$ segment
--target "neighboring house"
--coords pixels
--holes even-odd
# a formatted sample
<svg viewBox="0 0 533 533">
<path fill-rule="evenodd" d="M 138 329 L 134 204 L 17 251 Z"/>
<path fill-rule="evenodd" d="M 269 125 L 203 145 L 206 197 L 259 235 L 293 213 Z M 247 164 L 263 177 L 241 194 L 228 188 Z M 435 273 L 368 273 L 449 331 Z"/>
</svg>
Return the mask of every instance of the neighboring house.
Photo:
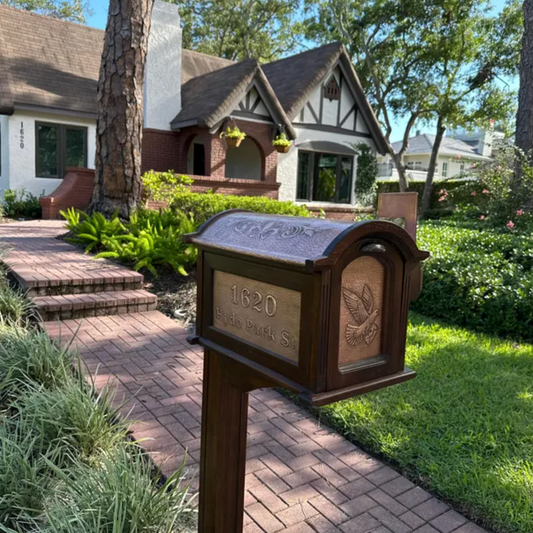
<svg viewBox="0 0 533 533">
<path fill-rule="evenodd" d="M 446 137 L 442 139 L 435 171 L 435 179 L 441 179 L 457 177 L 469 170 L 476 163 L 491 160 L 487 135 L 476 137 L 472 136 L 466 137 L 470 141 L 460 140 L 457 134 L 453 137 Z M 404 156 L 404 161 L 407 167 L 408 178 L 412 180 L 425 180 L 429 166 L 431 154 L 436 136 L 417 132 L 417 135 L 409 139 L 409 146 Z M 379 179 L 383 180 L 392 179 L 398 179 L 398 173 L 391 161 L 387 159 L 379 164 Z M 391 147 L 397 152 L 401 149 L 402 142 L 394 142 Z"/>
<path fill-rule="evenodd" d="M 344 48 L 334 43 L 265 65 L 252 60 L 234 62 L 182 49 L 180 21 L 176 5 L 155 1 L 145 75 L 143 157 L 143 169 L 172 170 L 194 176 L 196 189 L 241 194 L 264 195 L 285 200 L 296 200 L 326 205 L 355 203 L 354 184 L 357 168 L 356 143 L 367 143 L 375 153 L 386 154 L 389 148 Z M 50 193 L 60 185 L 69 167 L 93 168 L 95 151 L 96 92 L 104 35 L 103 31 L 0 5 L 0 119 L 1 153 L 0 188 L 24 188 L 36 194 Z M 239 148 L 228 149 L 219 134 L 229 124 L 237 124 L 248 136 Z M 271 140 L 283 131 L 295 142 L 288 154 L 277 154 Z"/>
</svg>

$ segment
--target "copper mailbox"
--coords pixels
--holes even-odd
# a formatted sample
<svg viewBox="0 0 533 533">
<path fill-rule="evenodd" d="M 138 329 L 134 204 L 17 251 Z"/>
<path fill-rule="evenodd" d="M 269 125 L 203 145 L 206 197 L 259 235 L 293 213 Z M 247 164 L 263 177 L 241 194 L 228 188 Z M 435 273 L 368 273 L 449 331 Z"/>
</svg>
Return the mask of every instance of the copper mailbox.
<svg viewBox="0 0 533 533">
<path fill-rule="evenodd" d="M 416 374 L 404 366 L 409 300 L 417 296 L 420 264 L 429 254 L 418 249 L 412 237 L 398 225 L 383 221 L 350 222 L 260 214 L 234 210 L 214 216 L 186 239 L 198 247 L 198 313 L 195 341 L 207 349 L 229 357 L 262 374 L 281 386 L 298 393 L 301 399 L 313 405 L 322 405 L 410 379 Z"/>
</svg>

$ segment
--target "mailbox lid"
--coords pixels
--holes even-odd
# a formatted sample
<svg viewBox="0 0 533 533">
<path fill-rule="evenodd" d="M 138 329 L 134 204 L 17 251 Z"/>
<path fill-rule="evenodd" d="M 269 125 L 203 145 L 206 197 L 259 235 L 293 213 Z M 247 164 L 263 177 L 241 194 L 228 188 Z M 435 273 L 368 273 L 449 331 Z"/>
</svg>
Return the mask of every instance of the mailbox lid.
<svg viewBox="0 0 533 533">
<path fill-rule="evenodd" d="M 351 222 L 322 219 L 262 214 L 239 210 L 229 210 L 213 217 L 200 227 L 198 232 L 187 236 L 187 241 L 199 246 L 258 258 L 273 259 L 279 262 L 305 266 L 306 262 L 322 257 L 327 248 L 338 239 L 340 235 L 357 225 Z"/>
</svg>

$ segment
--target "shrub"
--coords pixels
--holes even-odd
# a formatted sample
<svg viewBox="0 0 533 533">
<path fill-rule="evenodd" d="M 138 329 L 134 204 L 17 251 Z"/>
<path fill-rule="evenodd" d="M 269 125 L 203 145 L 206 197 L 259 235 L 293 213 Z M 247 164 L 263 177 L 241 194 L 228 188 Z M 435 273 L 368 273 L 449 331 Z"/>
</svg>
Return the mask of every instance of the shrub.
<svg viewBox="0 0 533 533">
<path fill-rule="evenodd" d="M 452 212 L 457 204 L 470 204 L 477 205 L 484 202 L 486 199 L 483 195 L 483 184 L 476 179 L 468 179 L 462 180 L 450 179 L 436 181 L 433 188 L 431 202 L 431 206 L 433 218 L 435 218 L 439 215 L 434 211 L 441 209 L 448 213 Z M 379 181 L 377 187 L 377 194 L 393 192 L 399 192 L 399 184 L 397 180 L 392 180 L 388 181 Z M 425 182 L 411 181 L 409 184 L 409 192 L 418 192 L 418 198 L 419 206 L 421 205 Z M 439 201 L 444 195 L 446 200 Z"/>
<path fill-rule="evenodd" d="M 453 221 L 429 221 L 420 226 L 418 234 L 419 246 L 431 252 L 431 256 L 424 264 L 424 287 L 420 297 L 413 305 L 414 309 L 428 316 L 444 319 L 451 323 L 498 335 L 531 340 L 533 336 L 533 239 L 530 235 L 504 233 L 483 228 L 482 222 L 469 221 L 468 227 L 461 223 Z"/>
<path fill-rule="evenodd" d="M 48 527 L 46 531 L 57 533 L 146 533 L 150 532 L 167 533 L 178 533 L 179 527 L 192 512 L 191 499 L 188 494 L 188 488 L 180 486 L 181 468 L 163 483 L 159 477 L 153 478 L 151 474 L 151 465 L 135 445 L 128 448 L 120 447 L 103 456 L 97 467 L 78 464 L 69 474 L 56 470 L 61 483 L 46 503 L 45 513 Z"/>
<path fill-rule="evenodd" d="M 242 209 L 262 213 L 307 217 L 309 213 L 306 207 L 289 201 L 280 201 L 264 197 L 237 196 L 208 193 L 192 193 L 188 192 L 177 195 L 172 204 L 172 208 L 189 214 L 198 226 L 203 223 L 214 215 L 226 210 L 233 209 Z"/>
<path fill-rule="evenodd" d="M 378 172 L 377 160 L 371 148 L 366 143 L 360 143 L 356 145 L 356 150 L 358 155 L 357 160 L 357 173 L 355 183 L 355 191 L 356 199 L 363 205 L 372 204 L 372 198 L 375 191 Z"/>
<path fill-rule="evenodd" d="M 187 191 L 189 186 L 193 183 L 193 179 L 186 175 L 176 174 L 171 170 L 164 172 L 158 172 L 151 170 L 143 175 L 141 179 L 145 195 L 148 200 L 159 201 L 170 203 L 176 195 Z"/>
<path fill-rule="evenodd" d="M 28 192 L 24 188 L 17 190 L 8 189 L 4 191 L 3 211 L 5 216 L 13 218 L 40 218 L 42 215 L 42 209 L 38 197 Z"/>
</svg>

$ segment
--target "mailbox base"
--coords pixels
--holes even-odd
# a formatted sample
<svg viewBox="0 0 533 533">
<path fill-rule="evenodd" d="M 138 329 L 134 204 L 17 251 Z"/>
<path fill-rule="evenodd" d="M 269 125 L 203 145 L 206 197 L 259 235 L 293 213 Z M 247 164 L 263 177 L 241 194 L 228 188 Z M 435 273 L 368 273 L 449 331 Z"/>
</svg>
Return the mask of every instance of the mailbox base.
<svg viewBox="0 0 533 533">
<path fill-rule="evenodd" d="M 259 388 L 277 386 L 274 382 L 254 372 L 234 360 L 210 350 L 205 351 L 202 413 L 199 514 L 199 533 L 242 533 L 243 524 L 248 400 L 249 391 Z"/>
</svg>

